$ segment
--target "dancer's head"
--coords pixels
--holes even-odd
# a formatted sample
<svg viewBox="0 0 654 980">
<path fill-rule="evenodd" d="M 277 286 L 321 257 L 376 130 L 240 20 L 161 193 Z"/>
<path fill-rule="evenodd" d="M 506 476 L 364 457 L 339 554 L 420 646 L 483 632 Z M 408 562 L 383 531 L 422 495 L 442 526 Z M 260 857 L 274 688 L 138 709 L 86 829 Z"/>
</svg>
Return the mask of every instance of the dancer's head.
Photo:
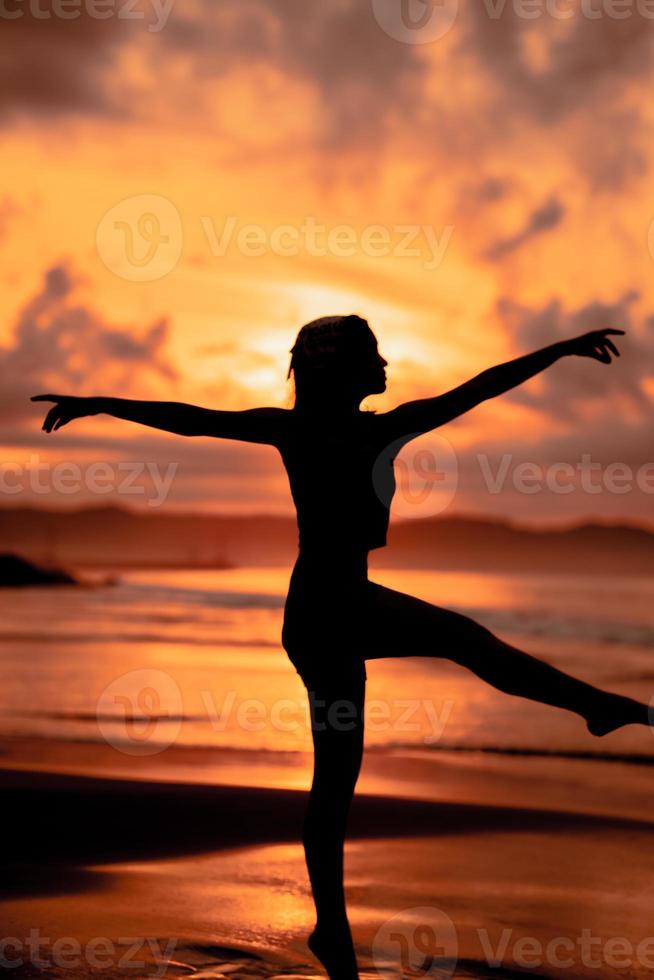
<svg viewBox="0 0 654 980">
<path fill-rule="evenodd" d="M 291 352 L 289 375 L 293 372 L 297 407 L 358 403 L 368 395 L 382 392 L 386 389 L 385 360 L 378 351 L 377 339 L 366 321 L 357 315 L 324 316 L 306 324 L 299 332 Z"/>
</svg>

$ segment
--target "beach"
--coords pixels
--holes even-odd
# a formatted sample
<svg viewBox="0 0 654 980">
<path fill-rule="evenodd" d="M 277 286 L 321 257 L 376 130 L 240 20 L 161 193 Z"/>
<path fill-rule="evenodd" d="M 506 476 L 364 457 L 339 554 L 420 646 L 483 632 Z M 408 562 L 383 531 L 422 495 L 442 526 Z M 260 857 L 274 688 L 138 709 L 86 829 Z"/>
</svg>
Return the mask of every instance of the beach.
<svg viewBox="0 0 654 980">
<path fill-rule="evenodd" d="M 9 872 L 4 875 L 2 913 L 6 935 L 23 940 L 4 955 L 28 961 L 11 969 L 12 976 L 94 976 L 94 963 L 102 963 L 102 975 L 237 976 L 320 973 L 303 943 L 313 917 L 298 835 L 306 796 L 302 790 L 212 785 L 160 779 L 70 776 L 48 771 L 47 751 L 41 758 L 41 769 L 3 770 L 2 781 L 12 843 Z M 431 976 L 498 976 L 497 960 L 506 965 L 499 974 L 578 977 L 601 976 L 647 976 L 651 968 L 650 890 L 654 869 L 652 821 L 637 818 L 647 794 L 647 780 L 630 794 L 603 800 L 601 786 L 588 794 L 570 793 L 566 805 L 549 790 L 543 773 L 491 772 L 478 761 L 464 768 L 451 756 L 432 765 L 421 799 L 395 798 L 370 792 L 379 780 L 380 758 L 370 754 L 352 812 L 346 864 L 351 915 L 362 971 L 397 977 L 405 950 L 397 942 L 385 943 L 386 962 L 374 953 L 376 933 L 395 918 L 411 942 L 414 917 L 449 938 L 444 924 L 455 923 L 457 968 L 438 971 L 438 954 Z M 36 969 L 27 956 L 27 938 L 35 928 L 43 942 L 40 954 L 45 965 Z M 65 937 L 74 941 L 65 959 L 54 946 Z M 616 764 L 605 764 L 605 795 Z M 427 798 L 430 779 L 439 792 Z M 406 760 L 395 758 L 394 768 L 405 768 Z M 11 749 L 3 744 L 3 756 L 11 761 Z M 540 800 L 533 789 L 538 781 L 543 789 Z M 452 955 L 451 935 L 444 951 Z"/>
<path fill-rule="evenodd" d="M 9 840 L 1 906 L 6 974 L 18 977 L 255 977 L 323 975 L 304 942 L 314 920 L 299 835 L 311 770 L 310 748 L 301 714 L 302 687 L 275 640 L 283 600 L 282 573 L 239 571 L 137 576 L 115 589 L 3 595 L 1 785 Z M 648 730 L 628 730 L 598 742 L 573 717 L 501 696 L 452 666 L 420 656 L 369 665 L 367 752 L 352 812 L 346 855 L 348 901 L 362 976 L 645 978 L 654 967 L 650 898 L 654 868 L 654 821 L 651 816 L 654 739 Z M 530 603 L 508 579 L 470 577 L 448 583 L 498 631 L 511 627 L 558 662 L 604 679 L 614 689 L 647 694 L 651 613 L 645 584 L 629 608 L 607 601 L 615 588 L 605 586 L 602 617 L 588 615 L 588 583 L 533 583 Z M 406 588 L 450 601 L 443 580 L 405 573 Z M 144 670 L 160 700 L 142 699 Z M 49 609 L 48 630 L 27 607 Z M 172 687 L 158 685 L 160 672 L 175 681 Z"/>
</svg>

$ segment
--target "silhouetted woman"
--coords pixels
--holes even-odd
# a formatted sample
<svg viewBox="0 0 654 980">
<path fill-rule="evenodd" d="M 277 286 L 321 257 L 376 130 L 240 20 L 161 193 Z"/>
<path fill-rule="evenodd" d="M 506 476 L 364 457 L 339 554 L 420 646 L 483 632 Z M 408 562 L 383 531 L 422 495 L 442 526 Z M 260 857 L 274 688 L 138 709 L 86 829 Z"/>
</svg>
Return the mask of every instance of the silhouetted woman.
<svg viewBox="0 0 654 980">
<path fill-rule="evenodd" d="M 102 413 L 187 436 L 212 436 L 273 445 L 279 450 L 288 474 L 299 526 L 299 555 L 291 576 L 281 641 L 309 693 L 315 763 L 302 839 L 318 918 L 308 943 L 333 980 L 354 980 L 357 972 L 343 889 L 343 848 L 347 815 L 360 767 L 363 745 L 366 660 L 402 656 L 441 656 L 466 667 L 500 691 L 569 710 L 584 718 L 591 733 L 601 736 L 629 723 L 648 724 L 648 706 L 586 684 L 510 645 L 467 617 L 370 582 L 367 572 L 368 551 L 385 546 L 391 499 L 394 489 L 392 463 L 403 444 L 465 413 L 483 401 L 516 387 L 567 355 L 588 356 L 608 365 L 618 352 L 610 337 L 623 331 L 601 329 L 495 366 L 443 395 L 409 402 L 383 414 L 359 410 L 363 398 L 386 390 L 385 361 L 378 350 L 376 338 L 365 320 L 353 315 L 321 318 L 302 327 L 293 348 L 289 374 L 293 374 L 296 396 L 294 409 L 264 408 L 241 411 L 217 411 L 183 404 L 119 399 L 39 395 L 34 400 L 55 401 L 42 426 L 48 433 L 79 417 Z"/>
</svg>

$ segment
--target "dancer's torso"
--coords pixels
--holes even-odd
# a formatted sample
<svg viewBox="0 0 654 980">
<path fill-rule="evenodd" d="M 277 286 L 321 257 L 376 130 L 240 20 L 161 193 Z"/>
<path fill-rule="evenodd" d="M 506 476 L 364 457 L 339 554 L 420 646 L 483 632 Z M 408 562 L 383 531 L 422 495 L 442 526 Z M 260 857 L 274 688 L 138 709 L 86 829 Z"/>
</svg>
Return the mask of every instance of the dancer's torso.
<svg viewBox="0 0 654 980">
<path fill-rule="evenodd" d="M 370 550 L 385 546 L 389 519 L 389 507 L 395 487 L 392 463 L 381 421 L 372 413 L 361 413 L 342 422 L 297 416 L 293 418 L 280 451 L 286 468 L 297 513 L 300 554 L 305 557 L 307 570 L 324 563 L 334 573 L 340 569 L 344 575 L 361 569 Z"/>
<path fill-rule="evenodd" d="M 382 420 L 371 413 L 361 413 L 341 423 L 293 415 L 280 451 L 287 471 L 298 520 L 299 555 L 292 573 L 285 611 L 282 641 L 294 664 L 305 677 L 316 671 L 355 670 L 365 678 L 365 667 L 356 652 L 364 648 L 370 627 L 370 603 L 375 587 L 368 580 L 368 551 L 385 546 L 389 519 L 389 507 L 395 487 L 391 452 Z"/>
</svg>

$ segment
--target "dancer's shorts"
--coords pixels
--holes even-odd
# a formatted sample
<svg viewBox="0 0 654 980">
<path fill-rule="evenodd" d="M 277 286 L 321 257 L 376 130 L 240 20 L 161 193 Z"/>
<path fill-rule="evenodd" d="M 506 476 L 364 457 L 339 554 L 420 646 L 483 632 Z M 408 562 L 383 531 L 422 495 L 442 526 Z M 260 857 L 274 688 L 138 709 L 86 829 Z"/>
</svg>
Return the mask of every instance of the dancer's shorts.
<svg viewBox="0 0 654 980">
<path fill-rule="evenodd" d="M 360 573 L 340 575 L 307 569 L 300 560 L 293 571 L 285 607 L 282 635 L 282 644 L 295 668 L 308 690 L 335 691 L 365 686 L 366 676 L 365 662 L 366 652 L 375 641 L 375 603 L 377 586 Z"/>
</svg>

